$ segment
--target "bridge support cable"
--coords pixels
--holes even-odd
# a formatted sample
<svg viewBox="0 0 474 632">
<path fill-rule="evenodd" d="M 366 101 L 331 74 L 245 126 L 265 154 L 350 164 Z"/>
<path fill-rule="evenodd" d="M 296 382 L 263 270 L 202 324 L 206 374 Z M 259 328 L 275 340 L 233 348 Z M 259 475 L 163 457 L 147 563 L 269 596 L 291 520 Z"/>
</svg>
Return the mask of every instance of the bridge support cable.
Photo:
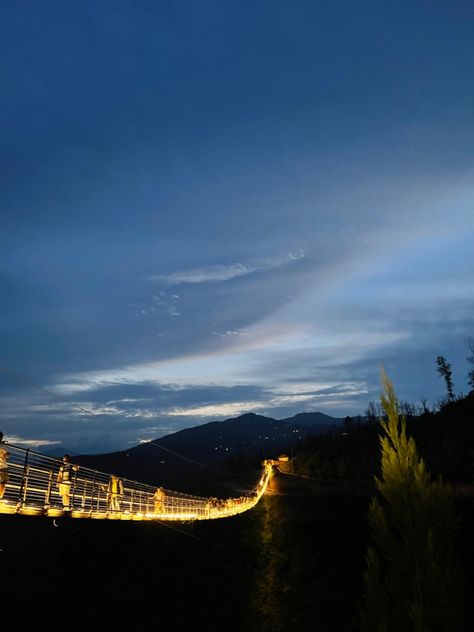
<svg viewBox="0 0 474 632">
<path fill-rule="evenodd" d="M 8 479 L 4 495 L 0 502 L 0 514 L 30 516 L 40 516 L 119 520 L 191 521 L 224 518 L 242 513 L 254 507 L 265 493 L 275 461 L 264 461 L 262 475 L 256 486 L 251 492 L 236 498 L 221 499 L 191 495 L 142 483 L 69 463 L 67 479 L 63 475 L 65 465 L 62 461 L 30 450 L 8 444 L 1 444 L 9 451 L 8 466 Z"/>
</svg>

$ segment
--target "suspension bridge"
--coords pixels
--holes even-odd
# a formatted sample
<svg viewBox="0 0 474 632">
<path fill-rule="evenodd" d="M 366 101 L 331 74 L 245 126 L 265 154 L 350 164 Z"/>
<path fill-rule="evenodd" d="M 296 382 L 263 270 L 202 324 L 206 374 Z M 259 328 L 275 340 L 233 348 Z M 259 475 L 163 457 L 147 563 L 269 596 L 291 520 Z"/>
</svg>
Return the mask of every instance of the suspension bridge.
<svg viewBox="0 0 474 632">
<path fill-rule="evenodd" d="M 71 517 L 80 519 L 186 521 L 218 519 L 233 516 L 249 510 L 257 504 L 266 490 L 276 461 L 269 460 L 263 461 L 261 478 L 253 489 L 240 497 L 223 499 L 191 495 L 142 483 L 70 463 L 67 467 L 68 475 L 64 480 L 65 462 L 28 449 L 3 443 L 1 447 L 8 451 L 8 479 L 3 496 L 0 500 L 0 514 L 28 516 Z"/>
</svg>

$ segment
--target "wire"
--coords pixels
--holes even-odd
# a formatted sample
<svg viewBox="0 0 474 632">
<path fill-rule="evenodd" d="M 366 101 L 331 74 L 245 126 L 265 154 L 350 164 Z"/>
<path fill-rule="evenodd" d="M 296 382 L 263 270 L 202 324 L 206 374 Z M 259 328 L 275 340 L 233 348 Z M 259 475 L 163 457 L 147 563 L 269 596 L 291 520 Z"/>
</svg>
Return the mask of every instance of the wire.
<svg viewBox="0 0 474 632">
<path fill-rule="evenodd" d="M 176 527 L 164 522 L 165 521 L 156 520 L 156 522 L 181 534 L 187 536 L 205 544 L 216 549 L 221 550 L 238 559 L 238 560 L 242 565 L 247 567 L 251 567 L 255 570 L 259 570 L 259 565 L 251 558 L 247 557 L 243 557 L 235 551 L 211 541 L 205 539 L 186 532 Z"/>
<path fill-rule="evenodd" d="M 145 444 L 141 444 L 144 445 L 149 444 L 161 449 L 169 453 L 177 456 L 202 467 L 216 472 L 225 474 L 230 477 L 237 477 L 237 475 L 232 474 L 228 472 L 205 464 L 190 458 L 183 455 L 154 442 L 155 441 L 150 441 Z"/>
<path fill-rule="evenodd" d="M 164 521 L 156 520 L 156 522 L 183 535 L 185 535 L 196 540 L 213 547 L 224 551 L 232 555 L 236 555 L 235 552 L 222 546 L 189 533 L 169 524 Z"/>
<path fill-rule="evenodd" d="M 102 415 L 105 413 L 95 413 L 65 398 L 60 396 L 36 383 L 25 376 L 6 367 L 0 367 L 0 372 L 6 373 L 11 375 L 18 379 L 64 403 L 67 403 L 79 410 L 91 416 L 97 417 Z M 147 443 L 185 460 L 195 464 L 206 469 L 220 473 L 232 478 L 239 478 L 238 475 L 232 474 L 226 471 L 216 468 L 195 460 L 175 451 L 169 449 L 152 441 L 147 442 Z"/>
<path fill-rule="evenodd" d="M 94 416 L 99 416 L 104 413 L 95 413 L 65 398 L 60 396 L 32 381 L 28 378 L 23 375 L 5 367 L 0 367 L 0 372 L 6 373 L 11 375 L 51 396 L 56 399 L 64 403 L 67 403 L 81 411 L 89 415 Z"/>
<path fill-rule="evenodd" d="M 18 558 L 13 560 L 0 569 L 0 575 L 19 565 L 23 563 L 33 557 L 52 547 L 57 546 L 58 542 L 62 541 L 68 538 L 73 535 L 75 535 L 86 528 L 91 526 L 90 524 L 86 523 L 77 528 L 57 538 L 51 542 L 41 545 L 29 552 L 22 556 Z"/>
</svg>

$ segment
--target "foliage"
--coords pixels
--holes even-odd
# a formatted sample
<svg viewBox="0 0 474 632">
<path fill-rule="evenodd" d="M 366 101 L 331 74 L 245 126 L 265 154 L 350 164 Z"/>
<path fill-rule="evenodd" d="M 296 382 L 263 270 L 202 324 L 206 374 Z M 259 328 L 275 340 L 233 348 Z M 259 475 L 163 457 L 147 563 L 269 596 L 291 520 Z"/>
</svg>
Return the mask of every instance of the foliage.
<svg viewBox="0 0 474 632">
<path fill-rule="evenodd" d="M 363 630 L 369 632 L 427 632 L 460 630 L 462 582 L 454 560 L 453 549 L 457 523 L 450 491 L 440 480 L 432 481 L 418 452 L 415 442 L 406 432 L 406 418 L 399 416 L 399 407 L 393 388 L 387 376 L 383 374 L 384 395 L 380 398 L 387 418 L 379 420 L 384 434 L 380 436 L 381 456 L 381 477 L 375 480 L 381 497 L 372 499 L 369 511 L 369 522 L 373 532 L 374 544 L 368 548 L 364 601 L 361 621 Z"/>
<path fill-rule="evenodd" d="M 345 479 L 358 480 L 371 480 L 376 468 L 378 427 L 369 423 L 362 423 L 353 417 L 351 423 L 345 423 L 340 431 L 305 439 L 295 450 L 296 455 L 292 462 L 295 473 L 310 477 L 320 481 Z"/>
<path fill-rule="evenodd" d="M 467 357 L 468 362 L 473 366 L 473 367 L 468 373 L 468 383 L 471 388 L 472 391 L 474 391 L 474 339 L 473 338 L 469 338 L 467 342 L 468 347 L 471 354 L 471 355 Z"/>
<path fill-rule="evenodd" d="M 445 380 L 448 398 L 448 401 L 454 401 L 454 387 L 452 379 L 452 373 L 451 366 L 446 360 L 443 356 L 438 356 L 436 362 L 438 367 L 437 370 L 440 376 Z"/>
<path fill-rule="evenodd" d="M 445 402 L 438 411 L 431 411 L 425 406 L 418 407 L 418 417 L 406 412 L 412 410 L 416 407 L 399 402 L 399 411 L 406 415 L 406 425 L 408 433 L 413 437 L 429 471 L 435 476 L 442 474 L 444 480 L 458 484 L 472 484 L 474 477 L 474 389 L 468 396 L 456 398 L 453 402 Z M 365 481 L 372 486 L 374 478 L 380 471 L 379 433 L 383 431 L 379 423 L 374 424 L 361 417 L 352 417 L 351 423 L 344 423 L 338 431 L 304 439 L 293 450 L 292 465 L 294 472 L 321 481 L 353 480 Z"/>
</svg>

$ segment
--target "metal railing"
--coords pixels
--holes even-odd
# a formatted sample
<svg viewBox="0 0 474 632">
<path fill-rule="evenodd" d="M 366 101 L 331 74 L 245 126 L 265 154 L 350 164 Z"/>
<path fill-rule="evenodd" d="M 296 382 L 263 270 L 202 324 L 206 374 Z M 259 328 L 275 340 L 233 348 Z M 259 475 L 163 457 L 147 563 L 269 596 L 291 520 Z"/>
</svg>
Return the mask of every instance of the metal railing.
<svg viewBox="0 0 474 632">
<path fill-rule="evenodd" d="M 251 492 L 237 498 L 221 499 L 191 495 L 149 485 L 121 477 L 121 493 L 114 493 L 112 485 L 112 475 L 71 463 L 68 486 L 64 495 L 65 488 L 60 486 L 58 475 L 64 463 L 60 460 L 20 447 L 2 443 L 2 447 L 8 450 L 8 480 L 3 498 L 0 502 L 0 513 L 8 514 L 62 516 L 67 515 L 77 518 L 101 518 L 131 520 L 198 520 L 220 518 L 235 515 L 251 509 L 259 500 L 265 491 L 271 474 L 273 461 L 264 461 L 262 475 L 257 485 Z M 161 490 L 156 498 L 157 489 Z"/>
</svg>

